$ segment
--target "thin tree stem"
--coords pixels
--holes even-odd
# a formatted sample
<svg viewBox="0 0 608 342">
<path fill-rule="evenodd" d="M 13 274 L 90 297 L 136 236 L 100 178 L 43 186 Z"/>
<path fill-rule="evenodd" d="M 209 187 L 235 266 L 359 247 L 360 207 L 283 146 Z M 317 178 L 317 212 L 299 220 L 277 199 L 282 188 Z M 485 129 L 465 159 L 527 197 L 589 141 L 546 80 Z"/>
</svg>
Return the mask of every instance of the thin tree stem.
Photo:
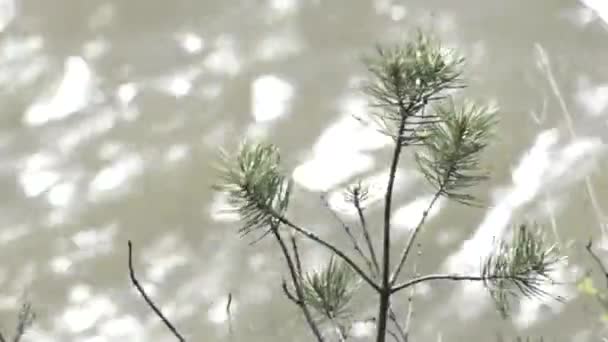
<svg viewBox="0 0 608 342">
<path fill-rule="evenodd" d="M 410 295 L 408 299 L 408 312 L 406 318 L 404 336 L 404 342 L 408 342 L 411 330 L 411 322 L 413 314 L 414 304 L 412 295 Z"/>
<path fill-rule="evenodd" d="M 150 307 L 179 341 L 182 342 L 186 341 L 173 324 L 168 320 L 157 306 L 149 297 L 137 279 L 134 270 L 132 262 L 132 243 L 129 239 L 128 244 L 128 264 L 130 275 L 131 280 L 133 284 L 144 299 Z"/>
<path fill-rule="evenodd" d="M 354 261 L 343 252 L 339 249 L 330 243 L 324 240 L 314 233 L 304 228 L 298 226 L 286 218 L 276 213 L 272 214 L 282 223 L 292 228 L 307 238 L 312 240 L 327 248 L 328 249 L 347 263 L 360 277 L 374 289 L 380 293 L 380 288 Z"/>
<path fill-rule="evenodd" d="M 397 317 L 396 314 L 392 308 L 393 307 L 389 307 L 389 317 L 391 321 L 392 321 L 396 328 L 402 341 L 407 341 L 407 335 L 404 329 L 399 322 Z"/>
<path fill-rule="evenodd" d="M 379 302 L 377 328 L 376 342 L 384 342 L 386 339 L 387 317 L 387 313 L 390 306 L 390 298 L 391 294 L 389 274 L 390 270 L 390 245 L 391 241 L 390 234 L 390 223 L 392 203 L 393 188 L 400 155 L 402 148 L 402 134 L 405 124 L 407 116 L 403 115 L 402 116 L 398 131 L 399 135 L 396 138 L 396 142 L 390 168 L 388 183 L 385 195 L 385 201 L 383 239 L 382 278 L 382 282 L 379 297 Z"/>
<path fill-rule="evenodd" d="M 282 283 L 282 288 L 284 293 L 288 299 L 298 306 L 302 304 L 301 303 L 290 291 L 285 280 L 283 278 Z"/>
<path fill-rule="evenodd" d="M 259 208 L 276 219 L 281 223 L 291 227 L 299 233 L 325 247 L 339 257 L 345 262 L 367 283 L 376 291 L 380 293 L 380 287 L 349 257 L 339 249 L 330 243 L 324 240 L 312 232 L 295 224 L 279 213 L 273 208 L 265 204 L 258 201 L 256 203 Z"/>
<path fill-rule="evenodd" d="M 232 293 L 229 293 L 228 295 L 226 307 L 226 312 L 228 319 L 228 330 L 231 342 L 234 338 L 234 333 L 232 325 L 232 314 L 231 310 L 232 298 Z"/>
<path fill-rule="evenodd" d="M 446 274 L 429 274 L 431 275 L 420 276 L 393 287 L 390 292 L 393 294 L 399 291 L 414 285 L 420 283 L 433 280 L 440 280 L 463 281 L 482 281 L 502 279 L 509 280 L 525 280 L 519 276 L 513 275 L 507 275 L 473 276 L 458 275 Z"/>
<path fill-rule="evenodd" d="M 292 234 L 290 235 L 290 239 L 293 252 L 296 263 L 295 262 L 298 278 L 299 276 L 301 280 L 302 274 L 302 267 L 299 250 L 296 239 L 296 238 L 292 231 Z"/>
<path fill-rule="evenodd" d="M 338 336 L 338 340 L 341 342 L 346 342 L 346 339 L 340 327 L 338 326 L 335 327 L 335 328 L 337 336 Z"/>
<path fill-rule="evenodd" d="M 372 262 L 375 268 L 375 272 L 376 276 L 380 273 L 380 269 L 374 248 L 371 239 L 367 226 L 365 217 L 359 201 L 359 197 L 355 196 L 353 203 L 357 211 L 363 234 L 370 254 Z"/>
<path fill-rule="evenodd" d="M 418 234 L 425 222 L 428 216 L 430 211 L 439 197 L 442 192 L 442 187 L 435 193 L 426 210 L 422 213 L 422 217 L 410 236 L 403 251 L 398 264 L 394 271 L 390 283 L 392 287 L 398 278 L 399 274 L 405 263 L 407 259 L 408 255 L 414 244 L 416 238 Z"/>
<path fill-rule="evenodd" d="M 408 299 L 408 310 L 405 323 L 405 333 L 404 342 L 408 342 L 411 329 L 411 323 L 414 310 L 414 301 L 415 287 L 413 286 L 412 285 Z M 417 276 L 417 263 L 416 261 L 413 265 L 413 272 L 414 276 Z M 419 249 L 418 254 L 419 257 L 421 253 L 420 249 L 420 245 L 418 245 Z"/>
<path fill-rule="evenodd" d="M 586 248 L 589 253 L 599 266 L 603 274 L 606 281 L 606 285 L 608 288 L 608 271 L 605 266 L 602 262 L 600 258 L 595 254 L 591 248 L 592 248 L 592 240 L 590 239 L 586 246 Z"/>
<path fill-rule="evenodd" d="M 353 245 L 354 250 L 358 253 L 365 262 L 373 276 L 374 270 L 372 262 L 364 253 L 360 247 L 358 241 L 354 236 L 349 226 L 339 217 L 335 211 L 331 209 L 324 196 L 321 197 L 325 207 L 329 210 L 332 215 L 341 225 L 346 234 L 347 234 Z M 372 254 L 372 259 L 376 256 Z"/>
<path fill-rule="evenodd" d="M 15 334 L 13 338 L 13 342 L 19 342 L 24 335 L 26 331 L 31 325 L 34 321 L 35 315 L 32 311 L 30 302 L 26 302 L 22 304 L 20 311 L 18 315 L 18 321 Z"/>
<path fill-rule="evenodd" d="M 331 317 L 330 320 L 331 321 L 333 326 L 334 326 L 335 331 L 338 338 L 339 342 L 346 342 L 347 338 L 344 333 L 342 329 L 338 323 L 337 323 L 333 317 Z"/>
<path fill-rule="evenodd" d="M 287 247 L 277 229 L 271 227 L 273 235 L 274 235 L 279 245 L 287 263 L 289 271 L 298 299 L 298 305 L 302 311 L 311 330 L 318 342 L 324 342 L 323 337 L 312 317 L 312 316 L 304 300 L 304 294 L 302 289 L 302 285 L 300 281 L 301 278 L 293 261 L 290 255 Z M 284 290 L 289 293 L 285 287 Z"/>
<path fill-rule="evenodd" d="M 387 329 L 387 333 L 396 341 L 394 342 L 400 342 L 399 337 L 398 335 L 393 332 L 389 329 L 388 331 Z"/>
</svg>

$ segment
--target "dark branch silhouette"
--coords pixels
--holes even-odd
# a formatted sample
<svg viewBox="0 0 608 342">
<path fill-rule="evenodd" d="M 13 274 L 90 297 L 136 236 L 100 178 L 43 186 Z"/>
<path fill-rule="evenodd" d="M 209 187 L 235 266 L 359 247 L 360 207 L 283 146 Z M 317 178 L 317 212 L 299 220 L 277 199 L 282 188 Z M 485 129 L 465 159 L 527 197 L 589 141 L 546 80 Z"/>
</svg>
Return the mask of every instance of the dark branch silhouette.
<svg viewBox="0 0 608 342">
<path fill-rule="evenodd" d="M 593 252 L 591 248 L 592 248 L 592 240 L 590 239 L 586 246 L 587 251 L 588 251 L 592 258 L 596 261 L 600 268 L 605 278 L 607 286 L 608 288 L 608 271 L 605 266 L 602 262 L 598 255 Z"/>
<path fill-rule="evenodd" d="M 128 263 L 131 281 L 136 288 L 140 294 L 155 313 L 163 322 L 172 333 L 179 341 L 183 342 L 187 341 L 185 339 L 179 332 L 171 322 L 165 317 L 161 311 L 152 300 L 148 296 L 139 282 L 136 278 L 132 262 L 132 243 L 129 239 L 128 244 Z"/>
<path fill-rule="evenodd" d="M 19 312 L 17 320 L 18 320 L 15 333 L 13 339 L 12 337 L 12 342 L 20 342 L 22 337 L 23 337 L 29 327 L 32 325 L 35 318 L 35 314 L 32 309 L 30 302 L 24 302 Z M 0 334 L 0 342 L 8 342 L 9 340 L 5 338 L 1 332 Z"/>
</svg>

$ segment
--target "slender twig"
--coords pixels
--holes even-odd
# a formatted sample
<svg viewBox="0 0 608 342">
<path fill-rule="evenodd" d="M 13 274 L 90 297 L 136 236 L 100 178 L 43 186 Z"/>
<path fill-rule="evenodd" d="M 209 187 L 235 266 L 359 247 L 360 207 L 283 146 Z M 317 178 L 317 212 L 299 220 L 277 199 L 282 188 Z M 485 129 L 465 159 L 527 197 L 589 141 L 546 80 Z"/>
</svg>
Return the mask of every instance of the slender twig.
<svg viewBox="0 0 608 342">
<path fill-rule="evenodd" d="M 383 245 L 382 272 L 382 282 L 380 291 L 378 319 L 376 342 L 385 342 L 387 318 L 387 312 L 390 306 L 391 286 L 389 277 L 390 267 L 390 245 L 391 241 L 390 234 L 390 224 L 392 199 L 394 183 L 400 154 L 403 147 L 402 143 L 402 133 L 405 126 L 407 116 L 403 113 L 399 127 L 389 173 L 389 177 L 385 197 L 384 223 L 383 232 Z"/>
<path fill-rule="evenodd" d="M 380 287 L 349 257 L 343 252 L 339 249 L 330 243 L 324 240 L 314 233 L 295 224 L 286 218 L 273 211 L 272 212 L 273 216 L 279 220 L 282 223 L 292 228 L 307 238 L 312 240 L 327 248 L 328 249 L 347 263 L 360 277 L 374 289 L 377 291 L 380 291 Z"/>
<path fill-rule="evenodd" d="M 592 247 L 592 240 L 590 239 L 586 245 L 586 248 L 589 253 L 594 260 L 596 261 L 600 268 L 605 278 L 607 286 L 608 288 L 608 271 L 605 266 L 595 252 L 591 249 Z"/>
<path fill-rule="evenodd" d="M 295 234 L 291 233 L 290 239 L 294 256 L 297 273 L 299 279 L 301 279 L 303 275 L 302 271 L 302 267 L 300 255 Z M 345 342 L 347 338 L 344 333 L 342 327 L 334 320 L 332 312 L 327 312 L 326 314 L 330 319 L 331 322 L 334 326 L 337 335 L 340 342 Z M 304 301 L 304 298 L 302 298 L 298 301 L 299 305 L 303 305 Z M 285 284 L 284 289 L 289 295 L 291 295 L 288 290 Z"/>
<path fill-rule="evenodd" d="M 257 201 L 256 204 L 260 209 L 281 223 L 291 227 L 299 233 L 323 246 L 331 251 L 345 262 L 369 285 L 378 292 L 380 292 L 380 288 L 354 261 L 338 248 L 332 244 L 326 241 L 311 231 L 310 231 L 295 224 L 271 207 L 265 203 Z"/>
<path fill-rule="evenodd" d="M 31 306 L 32 305 L 28 302 L 23 303 L 17 318 L 18 322 L 17 323 L 16 330 L 14 336 L 12 340 L 14 342 L 19 342 L 24 335 L 26 331 L 32 324 L 35 318 L 35 314 L 32 311 Z M 1 332 L 0 335 L 0 342 L 7 342 L 7 340 Z"/>
<path fill-rule="evenodd" d="M 441 280 L 464 281 L 483 281 L 503 279 L 508 280 L 528 281 L 529 279 L 515 275 L 501 275 L 479 276 L 467 276 L 463 275 L 443 274 L 429 274 L 431 275 L 420 276 L 393 287 L 390 292 L 393 294 L 399 291 L 414 285 L 420 283 L 433 280 Z"/>
<path fill-rule="evenodd" d="M 411 329 L 411 322 L 414 310 L 414 302 L 415 286 L 411 286 L 410 294 L 408 298 L 408 312 L 406 317 L 405 328 L 406 331 L 405 334 L 404 342 L 408 342 Z M 417 270 L 417 264 L 416 261 L 413 265 L 413 274 L 418 277 Z M 418 244 L 418 255 L 419 257 L 421 253 L 420 248 L 420 244 Z"/>
<path fill-rule="evenodd" d="M 226 314 L 228 318 L 228 322 L 229 334 L 232 341 L 233 335 L 232 318 L 231 308 L 232 300 L 232 293 L 229 293 L 228 295 L 226 307 Z"/>
<path fill-rule="evenodd" d="M 400 258 L 398 265 L 393 273 L 392 277 L 390 282 L 391 286 L 397 281 L 399 274 L 407 259 L 408 255 L 414 244 L 416 236 L 417 236 L 425 222 L 428 216 L 430 211 L 441 194 L 444 188 L 440 188 L 435 194 L 430 202 L 428 206 L 424 211 L 417 226 L 414 229 L 408 240 Z"/>
<path fill-rule="evenodd" d="M 272 232 L 280 247 L 283 254 L 284 255 L 298 300 L 298 305 L 302 311 L 309 326 L 313 334 L 318 342 L 324 342 L 324 339 L 319 329 L 312 316 L 304 299 L 304 295 L 301 282 L 301 278 L 298 274 L 297 269 L 290 255 L 286 244 L 277 229 L 273 226 Z M 283 290 L 289 295 L 286 285 Z"/>
<path fill-rule="evenodd" d="M 547 202 L 545 202 L 545 206 L 549 214 L 552 229 L 556 242 L 557 240 L 557 244 L 560 248 L 564 245 L 563 244 L 562 240 L 558 232 L 556 220 L 554 211 L 550 204 L 548 203 L 549 195 L 550 194 L 546 194 Z"/>
<path fill-rule="evenodd" d="M 330 206 L 325 197 L 322 194 L 321 199 L 324 205 L 332 215 L 341 225 L 353 245 L 354 250 L 358 253 L 365 262 L 373 276 L 374 272 L 374 268 L 372 262 L 364 253 L 360 247 L 358 242 L 352 233 L 352 231 L 350 228 L 338 215 Z M 375 258 L 375 257 L 372 253 L 372 257 Z"/>
<path fill-rule="evenodd" d="M 401 341 L 406 341 L 407 337 L 406 333 L 401 325 L 398 320 L 398 318 L 391 305 L 391 307 L 389 307 L 389 318 L 391 321 L 395 326 L 400 337 L 401 337 Z"/>
<path fill-rule="evenodd" d="M 414 309 L 413 305 L 414 301 L 413 300 L 413 296 L 414 288 L 412 287 L 411 293 L 409 297 L 408 298 L 408 312 L 406 318 L 405 327 L 404 342 L 408 342 L 411 331 L 411 322 L 413 314 L 413 309 Z"/>
<path fill-rule="evenodd" d="M 354 196 L 353 203 L 357 211 L 360 223 L 361 228 L 366 242 L 371 258 L 373 264 L 375 268 L 376 275 L 378 275 L 380 271 L 379 266 L 376 255 L 367 226 L 366 221 L 358 196 Z"/>
<path fill-rule="evenodd" d="M 144 299 L 150 307 L 155 313 L 163 322 L 172 333 L 178 340 L 182 342 L 186 341 L 185 339 L 174 326 L 163 314 L 157 306 L 149 297 L 137 279 L 134 270 L 132 262 L 132 243 L 129 239 L 128 244 L 128 264 L 130 275 L 131 280 L 133 284 Z"/>
<path fill-rule="evenodd" d="M 290 236 L 290 239 L 294 256 L 296 263 L 296 268 L 298 277 L 302 277 L 303 273 L 302 272 L 302 265 L 299 250 L 297 243 L 295 234 L 292 233 Z"/>
<path fill-rule="evenodd" d="M 346 342 L 347 338 L 342 328 L 336 321 L 333 317 L 329 316 L 331 322 L 334 327 L 339 342 Z"/>
<path fill-rule="evenodd" d="M 295 297 L 290 291 L 285 280 L 283 278 L 282 283 L 282 288 L 284 293 L 288 299 L 298 306 L 300 306 L 301 305 L 301 301 L 295 298 Z"/>
<path fill-rule="evenodd" d="M 13 342 L 19 342 L 25 333 L 27 328 L 30 326 L 35 318 L 35 314 L 32 311 L 30 303 L 27 302 L 22 304 L 22 307 L 19 313 L 18 318 L 18 322 L 14 338 L 13 337 Z"/>
<path fill-rule="evenodd" d="M 576 140 L 577 136 L 571 114 L 568 108 L 565 100 L 561 92 L 553 73 L 551 64 L 548 56 L 545 50 L 540 44 L 536 43 L 535 47 L 540 55 L 540 62 L 542 71 L 545 73 L 547 80 L 553 92 L 556 97 L 561 108 L 572 140 Z M 603 228 L 602 222 L 605 216 L 597 199 L 594 188 L 592 184 L 590 175 L 585 175 L 585 187 L 591 203 L 593 207 L 595 216 L 601 230 L 605 235 L 607 232 Z"/>
<path fill-rule="evenodd" d="M 393 337 L 393 339 L 397 342 L 399 342 L 400 341 L 398 335 L 389 329 L 388 331 L 387 329 L 387 333 Z"/>
</svg>

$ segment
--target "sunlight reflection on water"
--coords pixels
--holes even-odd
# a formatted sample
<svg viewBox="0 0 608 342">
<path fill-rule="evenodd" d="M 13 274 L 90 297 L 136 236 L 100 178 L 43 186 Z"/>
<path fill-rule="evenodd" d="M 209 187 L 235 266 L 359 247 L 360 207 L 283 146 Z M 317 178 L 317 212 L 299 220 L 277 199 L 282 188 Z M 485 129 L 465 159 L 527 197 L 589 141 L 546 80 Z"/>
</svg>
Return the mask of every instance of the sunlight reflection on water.
<svg viewBox="0 0 608 342">
<path fill-rule="evenodd" d="M 54 94 L 33 104 L 26 113 L 24 119 L 27 124 L 34 126 L 42 125 L 50 121 L 63 119 L 86 107 L 91 99 L 92 85 L 92 72 L 86 62 L 81 57 L 73 56 L 65 61 L 64 74 Z"/>
<path fill-rule="evenodd" d="M 7 26 L 15 17 L 17 13 L 17 6 L 14 0 L 0 0 L 0 32 L 2 32 Z"/>
<path fill-rule="evenodd" d="M 584 5 L 590 8 L 595 11 L 596 14 L 607 24 L 608 24 L 608 3 L 602 0 L 580 0 Z"/>
<path fill-rule="evenodd" d="M 289 104 L 294 94 L 294 87 L 287 82 L 273 75 L 265 75 L 257 78 L 252 85 L 252 105 L 252 113 L 257 122 L 264 122 L 273 120 L 284 115 L 289 109 Z"/>
</svg>

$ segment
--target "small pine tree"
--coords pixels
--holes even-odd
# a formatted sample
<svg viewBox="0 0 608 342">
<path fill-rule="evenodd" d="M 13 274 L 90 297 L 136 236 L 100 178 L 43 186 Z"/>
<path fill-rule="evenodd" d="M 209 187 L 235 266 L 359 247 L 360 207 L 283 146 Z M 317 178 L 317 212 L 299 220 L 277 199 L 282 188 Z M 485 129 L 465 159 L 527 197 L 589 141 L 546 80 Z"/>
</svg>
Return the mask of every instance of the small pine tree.
<svg viewBox="0 0 608 342">
<path fill-rule="evenodd" d="M 376 342 L 384 342 L 389 334 L 399 341 L 408 341 L 409 323 L 404 328 L 391 306 L 391 297 L 400 291 L 420 283 L 433 280 L 479 281 L 487 288 L 500 313 L 505 316 L 509 314 L 509 302 L 513 296 L 551 296 L 542 286 L 552 282 L 551 271 L 562 259 L 555 245 L 548 244 L 538 228 L 521 225 L 514 229 L 511 239 L 500 242 L 489 256 L 483 259 L 480 274 L 468 275 L 440 274 L 424 275 L 402 280 L 400 276 L 419 235 L 423 230 L 427 216 L 439 198 L 444 197 L 468 206 L 481 206 L 481 202 L 467 190 L 488 178 L 480 164 L 480 157 L 492 138 L 496 121 L 496 109 L 466 101 L 458 106 L 454 93 L 465 87 L 461 78 L 464 59 L 451 50 L 444 48 L 430 36 L 419 32 L 414 40 L 390 47 L 378 46 L 376 54 L 365 59 L 371 77 L 362 90 L 370 97 L 371 115 L 381 133 L 391 138 L 394 143 L 384 198 L 383 224 L 379 244 L 373 243 L 364 213 L 364 204 L 369 191 L 365 183 L 359 182 L 348 188 L 345 195 L 358 214 L 362 239 L 356 239 L 349 226 L 343 225 L 361 262 L 356 261 L 323 237 L 291 220 L 286 216 L 294 183 L 281 169 L 279 149 L 271 144 L 243 142 L 234 154 L 221 151 L 221 181 L 215 188 L 227 195 L 231 206 L 241 219 L 240 234 L 247 235 L 254 233 L 274 239 L 282 252 L 289 272 L 290 283 L 283 282 L 282 287 L 287 298 L 300 308 L 313 335 L 318 342 L 326 341 L 332 333 L 340 342 L 349 339 L 352 322 L 352 301 L 361 286 L 367 286 L 377 294 Z M 420 220 L 411 233 L 397 260 L 390 260 L 391 251 L 396 248 L 391 237 L 391 215 L 395 177 L 404 147 L 416 149 L 414 160 L 422 174 L 433 188 L 434 194 Z M 308 239 L 326 248 L 332 255 L 324 269 L 307 272 L 303 270 L 298 247 L 298 239 Z"/>
</svg>

